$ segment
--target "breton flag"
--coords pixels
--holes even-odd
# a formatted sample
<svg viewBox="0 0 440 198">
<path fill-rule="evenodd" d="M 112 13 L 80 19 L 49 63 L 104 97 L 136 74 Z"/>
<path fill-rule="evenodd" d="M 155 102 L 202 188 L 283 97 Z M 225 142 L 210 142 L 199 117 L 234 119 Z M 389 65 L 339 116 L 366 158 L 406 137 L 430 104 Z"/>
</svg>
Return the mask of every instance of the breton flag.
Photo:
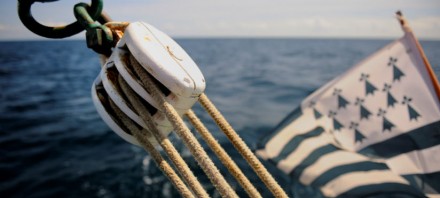
<svg viewBox="0 0 440 198">
<path fill-rule="evenodd" d="M 273 163 L 297 183 L 317 189 L 324 197 L 357 197 L 387 195 L 393 194 L 398 196 L 421 197 L 440 194 L 440 95 L 438 82 L 417 40 L 399 12 L 398 17 L 405 33 L 403 37 L 389 44 L 325 85 L 306 98 L 275 130 L 260 143 L 257 153 L 260 157 Z"/>
</svg>

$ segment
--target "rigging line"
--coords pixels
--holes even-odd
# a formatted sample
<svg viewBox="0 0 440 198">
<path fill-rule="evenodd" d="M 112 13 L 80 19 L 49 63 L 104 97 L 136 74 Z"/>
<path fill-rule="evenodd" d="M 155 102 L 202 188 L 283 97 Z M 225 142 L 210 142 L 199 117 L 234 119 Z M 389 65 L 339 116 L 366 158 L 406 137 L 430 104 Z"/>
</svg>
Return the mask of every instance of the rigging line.
<svg viewBox="0 0 440 198">
<path fill-rule="evenodd" d="M 214 186 L 219 192 L 222 197 L 239 197 L 236 193 L 220 173 L 216 166 L 209 157 L 195 137 L 190 131 L 182 119 L 172 105 L 168 103 L 165 99 L 163 94 L 158 88 L 149 75 L 142 67 L 132 55 L 130 55 L 130 62 L 133 66 L 137 74 L 139 75 L 142 82 L 146 89 L 150 92 L 154 99 L 158 102 L 161 109 L 165 114 L 168 119 L 172 124 L 175 130 L 178 135 L 183 141 L 200 166 L 206 174 Z"/>
<path fill-rule="evenodd" d="M 110 105 L 116 114 L 116 115 L 122 122 L 125 127 L 131 132 L 153 159 L 156 164 L 161 170 L 169 179 L 182 196 L 186 198 L 194 198 L 194 196 L 183 181 L 179 177 L 174 170 L 170 165 L 161 155 L 155 148 L 149 140 L 147 136 L 149 132 L 144 129 L 142 130 L 136 127 L 134 123 L 116 106 L 112 100 L 110 100 Z"/>
<path fill-rule="evenodd" d="M 208 145 L 214 152 L 229 171 L 237 180 L 239 183 L 245 190 L 250 197 L 255 198 L 260 198 L 262 197 L 258 191 L 240 169 L 223 148 L 216 140 L 213 136 L 200 120 L 194 112 L 191 109 L 186 112 L 186 116 L 188 119 L 197 130 L 202 137 Z"/>
<path fill-rule="evenodd" d="M 200 103 L 210 115 L 216 123 L 243 157 L 253 169 L 268 188 L 272 192 L 275 197 L 284 197 L 282 198 L 288 197 L 287 195 L 277 182 L 253 153 L 250 149 L 237 133 L 228 122 L 204 93 L 202 93 L 199 99 Z"/>
<path fill-rule="evenodd" d="M 169 139 L 159 132 L 157 128 L 153 122 L 151 115 L 148 111 L 143 105 L 140 100 L 134 92 L 124 80 L 119 75 L 119 83 L 123 91 L 142 119 L 147 125 L 156 139 L 162 147 L 181 175 L 188 185 L 193 190 L 197 197 L 201 197 L 205 198 L 209 196 L 200 183 L 194 175 L 187 164 L 180 155 L 173 145 Z"/>
</svg>

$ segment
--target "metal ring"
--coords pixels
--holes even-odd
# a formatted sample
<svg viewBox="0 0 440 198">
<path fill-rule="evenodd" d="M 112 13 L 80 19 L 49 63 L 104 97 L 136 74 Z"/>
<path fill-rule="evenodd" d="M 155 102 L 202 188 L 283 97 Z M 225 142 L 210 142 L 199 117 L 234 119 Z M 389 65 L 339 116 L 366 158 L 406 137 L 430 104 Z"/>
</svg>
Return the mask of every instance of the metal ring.
<svg viewBox="0 0 440 198">
<path fill-rule="evenodd" d="M 54 0 L 18 0 L 18 11 L 19 17 L 22 22 L 29 30 L 38 35 L 49 38 L 65 38 L 76 34 L 86 29 L 77 21 L 74 22 L 65 26 L 57 26 L 53 27 L 47 26 L 41 24 L 35 20 L 31 13 L 31 7 L 34 2 L 43 2 L 56 1 Z M 102 0 L 92 0 L 90 8 L 88 11 L 93 20 L 95 20 L 99 18 L 101 14 L 103 6 Z"/>
</svg>

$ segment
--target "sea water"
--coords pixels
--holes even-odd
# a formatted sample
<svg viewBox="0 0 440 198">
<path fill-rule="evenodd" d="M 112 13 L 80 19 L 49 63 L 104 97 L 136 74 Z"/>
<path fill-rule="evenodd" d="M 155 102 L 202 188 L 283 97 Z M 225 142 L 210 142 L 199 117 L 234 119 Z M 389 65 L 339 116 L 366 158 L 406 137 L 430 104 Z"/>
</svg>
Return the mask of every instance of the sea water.
<svg viewBox="0 0 440 198">
<path fill-rule="evenodd" d="M 86 45 L 85 41 L 24 41 L 20 42 L 0 42 L 0 197 L 175 197 L 179 195 L 143 149 L 129 144 L 121 139 L 107 127 L 96 112 L 91 100 L 90 88 L 100 69 L 98 57 Z M 272 130 L 282 118 L 299 105 L 302 99 L 324 84 L 367 56 L 387 44 L 390 40 L 319 39 L 176 39 L 199 66 L 207 81 L 206 93 L 250 147 L 255 148 L 258 141 Z M 265 198 L 271 195 L 251 169 L 216 127 L 199 105 L 195 105 L 195 111 L 258 189 Z M 188 151 L 174 134 L 170 138 L 213 198 L 219 196 Z M 290 195 L 308 196 L 312 194 L 309 189 L 297 186 L 269 163 L 263 162 Z M 436 74 L 440 76 L 440 41 L 421 41 Z M 226 178 L 241 197 L 247 197 L 246 193 L 220 163 L 217 158 L 212 158 Z M 208 148 L 208 155 L 215 156 Z"/>
</svg>

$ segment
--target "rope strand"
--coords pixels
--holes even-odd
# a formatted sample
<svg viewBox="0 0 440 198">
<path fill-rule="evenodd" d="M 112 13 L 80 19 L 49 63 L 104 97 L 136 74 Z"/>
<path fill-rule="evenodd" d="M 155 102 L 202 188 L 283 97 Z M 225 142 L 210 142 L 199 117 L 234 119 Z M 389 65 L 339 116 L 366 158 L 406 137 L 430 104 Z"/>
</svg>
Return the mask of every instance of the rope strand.
<svg viewBox="0 0 440 198">
<path fill-rule="evenodd" d="M 239 183 L 245 190 L 250 197 L 255 198 L 260 198 L 262 197 L 255 187 L 252 184 L 249 180 L 243 173 L 237 165 L 231 158 L 223 148 L 216 140 L 213 136 L 200 120 L 194 112 L 191 109 L 186 112 L 186 116 L 202 137 L 208 145 L 214 152 L 229 171 L 237 180 Z"/>
<path fill-rule="evenodd" d="M 139 76 L 145 88 L 150 92 L 154 99 L 158 102 L 161 109 L 165 114 L 168 119 L 172 124 L 176 132 L 183 141 L 196 160 L 208 177 L 214 186 L 219 192 L 222 197 L 239 197 L 220 173 L 216 166 L 209 157 L 195 137 L 186 126 L 182 119 L 178 114 L 174 108 L 165 100 L 162 92 L 158 89 L 156 85 L 148 74 L 136 60 L 131 54 L 130 58 L 130 62 L 136 72 Z"/>
<path fill-rule="evenodd" d="M 182 196 L 186 198 L 193 198 L 194 196 L 185 184 L 176 173 L 172 167 L 168 163 L 155 148 L 148 139 L 147 136 L 148 131 L 138 129 L 130 119 L 115 105 L 113 101 L 110 100 L 110 104 L 111 108 L 115 111 L 116 115 L 122 122 L 141 144 L 150 155 L 156 164 L 161 170 L 169 179 Z"/>
<path fill-rule="evenodd" d="M 119 83 L 123 91 L 131 103 L 137 111 L 143 120 L 147 125 L 156 139 L 162 147 L 168 156 L 189 186 L 194 192 L 197 197 L 201 197 L 205 198 L 209 196 L 192 172 L 185 161 L 183 159 L 173 145 L 170 140 L 158 131 L 157 128 L 153 122 L 151 115 L 141 102 L 134 92 L 124 80 L 119 75 Z"/>
<path fill-rule="evenodd" d="M 200 103 L 210 115 L 235 147 L 243 157 L 253 169 L 268 188 L 272 192 L 275 197 L 284 197 L 282 198 L 288 197 L 287 195 L 272 176 L 252 152 L 246 144 L 227 121 L 223 116 L 217 109 L 205 94 L 201 94 L 199 101 Z"/>
</svg>

